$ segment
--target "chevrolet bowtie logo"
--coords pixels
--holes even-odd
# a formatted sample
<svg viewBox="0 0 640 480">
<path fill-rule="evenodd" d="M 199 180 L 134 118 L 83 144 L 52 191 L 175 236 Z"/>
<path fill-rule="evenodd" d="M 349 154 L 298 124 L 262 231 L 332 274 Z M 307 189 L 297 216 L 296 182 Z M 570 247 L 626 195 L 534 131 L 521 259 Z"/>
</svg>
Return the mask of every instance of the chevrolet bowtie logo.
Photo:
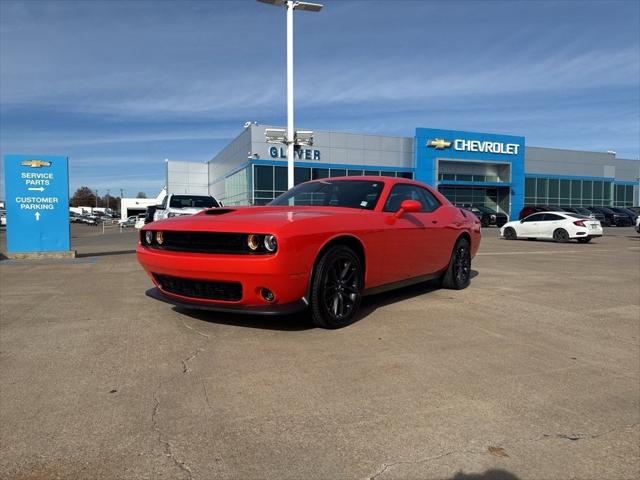
<svg viewBox="0 0 640 480">
<path fill-rule="evenodd" d="M 431 147 L 440 150 L 451 147 L 452 142 L 448 141 L 446 141 L 443 139 L 436 139 L 430 140 L 427 144 L 428 147 Z"/>
<path fill-rule="evenodd" d="M 33 159 L 31 160 L 26 160 L 21 162 L 21 166 L 28 166 L 32 168 L 38 168 L 47 166 L 51 166 L 51 162 L 47 161 Z"/>
</svg>

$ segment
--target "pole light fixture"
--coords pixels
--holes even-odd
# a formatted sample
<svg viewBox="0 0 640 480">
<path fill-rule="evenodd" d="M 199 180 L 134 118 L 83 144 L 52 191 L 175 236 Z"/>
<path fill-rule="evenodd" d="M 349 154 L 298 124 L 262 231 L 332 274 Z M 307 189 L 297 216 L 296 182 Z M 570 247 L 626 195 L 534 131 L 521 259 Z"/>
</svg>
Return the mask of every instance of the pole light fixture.
<svg viewBox="0 0 640 480">
<path fill-rule="evenodd" d="M 293 10 L 300 10 L 314 12 L 318 12 L 323 8 L 322 4 L 301 1 L 287 0 L 258 0 L 259 2 L 269 4 L 280 7 L 286 6 L 287 26 L 287 124 L 286 135 L 283 142 L 269 142 L 269 135 L 265 132 L 268 143 L 285 143 L 287 147 L 288 188 L 294 187 L 294 147 L 296 144 L 296 134 L 294 130 L 294 101 L 293 78 Z"/>
</svg>

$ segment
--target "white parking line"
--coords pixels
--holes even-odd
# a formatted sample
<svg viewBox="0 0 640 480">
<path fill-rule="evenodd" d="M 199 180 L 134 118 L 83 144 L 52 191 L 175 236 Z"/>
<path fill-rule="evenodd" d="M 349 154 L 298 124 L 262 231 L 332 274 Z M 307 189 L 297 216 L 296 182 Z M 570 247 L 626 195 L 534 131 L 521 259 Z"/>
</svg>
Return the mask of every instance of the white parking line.
<svg viewBox="0 0 640 480">
<path fill-rule="evenodd" d="M 527 251 L 505 252 L 482 252 L 477 254 L 477 256 L 510 255 L 517 255 L 540 254 L 550 254 L 559 253 L 563 254 L 570 253 L 581 253 L 579 254 L 602 252 L 619 252 L 619 250 L 587 250 L 581 249 L 579 250 L 575 249 L 573 250 L 560 250 L 538 251 Z"/>
</svg>

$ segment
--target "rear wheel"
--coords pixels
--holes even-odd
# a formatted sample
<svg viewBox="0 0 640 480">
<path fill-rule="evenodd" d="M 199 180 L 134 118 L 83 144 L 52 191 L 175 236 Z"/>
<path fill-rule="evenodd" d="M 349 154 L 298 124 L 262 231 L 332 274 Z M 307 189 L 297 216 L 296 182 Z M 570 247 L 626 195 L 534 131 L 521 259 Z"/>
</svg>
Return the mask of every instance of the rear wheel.
<svg viewBox="0 0 640 480">
<path fill-rule="evenodd" d="M 442 279 L 442 286 L 445 288 L 458 290 L 466 288 L 470 284 L 471 272 L 471 261 L 470 244 L 468 240 L 464 238 L 460 238 L 456 243 L 453 250 L 449 265 Z"/>
<path fill-rule="evenodd" d="M 318 263 L 312 281 L 310 301 L 312 320 L 315 325 L 322 328 L 340 328 L 351 324 L 354 320 L 361 301 L 363 281 L 363 272 L 360 260 L 353 250 L 343 245 L 338 245 L 325 252 Z"/>
<path fill-rule="evenodd" d="M 579 243 L 581 243 L 585 244 L 590 242 L 592 238 L 591 237 L 587 237 L 585 238 L 579 238 L 577 239 Z"/>
<path fill-rule="evenodd" d="M 506 240 L 515 240 L 517 239 L 517 235 L 515 230 L 511 227 L 507 227 L 504 231 L 503 235 Z"/>
<path fill-rule="evenodd" d="M 557 229 L 553 232 L 553 238 L 555 242 L 561 243 L 565 243 L 569 241 L 570 239 L 569 235 L 567 231 L 561 228 Z"/>
</svg>

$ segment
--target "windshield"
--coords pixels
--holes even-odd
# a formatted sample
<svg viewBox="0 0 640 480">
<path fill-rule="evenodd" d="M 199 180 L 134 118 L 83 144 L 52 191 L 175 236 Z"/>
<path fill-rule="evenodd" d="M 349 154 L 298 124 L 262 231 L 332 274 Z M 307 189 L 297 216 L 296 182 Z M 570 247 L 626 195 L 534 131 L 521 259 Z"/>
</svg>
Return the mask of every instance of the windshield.
<svg viewBox="0 0 640 480">
<path fill-rule="evenodd" d="M 322 180 L 299 185 L 288 191 L 268 204 L 270 205 L 281 206 L 329 206 L 365 209 L 370 210 L 374 209 L 380 196 L 384 183 L 378 181 L 356 180 Z"/>
<path fill-rule="evenodd" d="M 213 197 L 207 196 L 179 195 L 173 195 L 170 201 L 169 208 L 212 208 L 219 207 L 219 205 Z"/>
</svg>

